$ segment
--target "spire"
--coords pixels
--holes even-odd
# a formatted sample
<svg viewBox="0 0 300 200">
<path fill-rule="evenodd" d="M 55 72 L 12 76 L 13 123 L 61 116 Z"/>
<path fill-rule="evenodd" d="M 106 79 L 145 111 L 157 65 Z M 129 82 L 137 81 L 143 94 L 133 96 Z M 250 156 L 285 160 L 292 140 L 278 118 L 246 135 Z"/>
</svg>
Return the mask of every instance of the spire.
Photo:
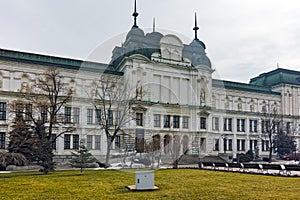
<svg viewBox="0 0 300 200">
<path fill-rule="evenodd" d="M 197 32 L 199 29 L 199 27 L 197 25 L 197 16 L 195 11 L 195 27 L 193 29 L 195 32 L 195 38 L 193 38 L 197 40 L 198 39 L 197 36 Z"/>
<path fill-rule="evenodd" d="M 153 32 L 155 32 L 155 16 L 153 19 Z"/>
<path fill-rule="evenodd" d="M 137 23 L 137 18 L 138 14 L 136 8 L 136 0 L 134 2 L 134 13 L 132 15 L 134 18 L 134 23 L 133 27 L 134 27 L 138 28 Z"/>
</svg>

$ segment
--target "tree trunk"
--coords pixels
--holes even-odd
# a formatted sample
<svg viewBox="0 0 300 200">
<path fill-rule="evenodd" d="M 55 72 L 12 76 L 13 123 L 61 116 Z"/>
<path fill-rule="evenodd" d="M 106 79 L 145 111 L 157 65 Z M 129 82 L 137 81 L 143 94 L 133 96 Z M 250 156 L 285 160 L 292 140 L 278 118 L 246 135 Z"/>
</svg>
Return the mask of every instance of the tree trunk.
<svg viewBox="0 0 300 200">
<path fill-rule="evenodd" d="M 112 143 L 110 140 L 110 138 L 107 143 L 107 147 L 106 160 L 105 162 L 106 166 L 109 166 L 110 154 L 111 147 Z"/>
</svg>

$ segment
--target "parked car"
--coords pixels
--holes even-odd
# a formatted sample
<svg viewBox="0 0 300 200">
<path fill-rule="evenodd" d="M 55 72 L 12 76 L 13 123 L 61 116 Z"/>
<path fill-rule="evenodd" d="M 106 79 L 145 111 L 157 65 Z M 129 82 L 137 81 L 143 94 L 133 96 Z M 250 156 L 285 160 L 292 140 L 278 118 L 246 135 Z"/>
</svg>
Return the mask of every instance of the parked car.
<svg viewBox="0 0 300 200">
<path fill-rule="evenodd" d="M 300 153 L 293 153 L 289 154 L 285 154 L 283 157 L 284 160 L 300 160 Z"/>
</svg>

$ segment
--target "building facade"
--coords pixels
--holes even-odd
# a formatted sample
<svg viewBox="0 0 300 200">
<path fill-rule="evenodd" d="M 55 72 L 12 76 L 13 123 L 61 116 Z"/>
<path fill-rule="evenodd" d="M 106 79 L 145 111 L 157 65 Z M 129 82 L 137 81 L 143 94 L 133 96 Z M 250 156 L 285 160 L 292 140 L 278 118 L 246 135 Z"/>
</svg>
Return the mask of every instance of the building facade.
<svg viewBox="0 0 300 200">
<path fill-rule="evenodd" d="M 122 132 L 127 134 L 117 136 L 112 147 L 114 153 L 130 148 L 136 149 L 135 141 L 140 137 L 144 141 L 155 141 L 158 146 L 157 150 L 164 154 L 171 154 L 175 144 L 180 154 L 196 154 L 200 156 L 224 154 L 236 159 L 238 153 L 244 153 L 250 150 L 258 150 L 259 155 L 267 157 L 270 144 L 264 125 L 266 114 L 275 111 L 281 115 L 284 121 L 288 122 L 297 127 L 300 121 L 300 72 L 279 68 L 252 78 L 248 84 L 215 79 L 212 78 L 213 71 L 210 60 L 206 55 L 206 45 L 197 38 L 197 23 L 194 28 L 195 36 L 190 44 L 185 44 L 175 35 L 170 34 L 164 35 L 158 32 L 146 33 L 136 25 L 137 12 L 134 12 L 135 23 L 128 33 L 123 44 L 114 48 L 112 54 L 111 62 L 107 64 L 8 50 L 0 49 L 0 149 L 6 149 L 9 141 L 9 133 L 12 129 L 12 120 L 14 116 L 9 111 L 9 105 L 17 99 L 21 98 L 23 93 L 34 84 L 37 76 L 51 67 L 58 68 L 64 80 L 74 91 L 72 101 L 66 105 L 62 110 L 74 127 L 75 131 L 63 135 L 57 139 L 54 146 L 56 156 L 64 158 L 79 147 L 80 141 L 86 145 L 93 155 L 100 157 L 106 154 L 107 139 L 103 131 L 97 124 L 97 112 L 89 102 L 93 95 L 92 84 L 102 76 L 120 77 L 131 88 L 135 88 L 136 98 L 136 103 L 134 107 L 135 119 L 124 125 Z M 111 119 L 116 121 L 118 115 L 112 107 Z M 295 131 L 296 143 L 300 145 L 299 133 Z M 63 124 L 58 126 L 57 130 L 65 128 Z"/>
</svg>

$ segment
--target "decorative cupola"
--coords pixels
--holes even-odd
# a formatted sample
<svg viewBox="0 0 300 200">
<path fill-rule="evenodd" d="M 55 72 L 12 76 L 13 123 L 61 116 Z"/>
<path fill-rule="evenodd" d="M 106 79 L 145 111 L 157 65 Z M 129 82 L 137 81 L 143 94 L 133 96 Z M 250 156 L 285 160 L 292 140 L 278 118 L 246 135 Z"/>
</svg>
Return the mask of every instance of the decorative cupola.
<svg viewBox="0 0 300 200">
<path fill-rule="evenodd" d="M 211 63 L 209 59 L 206 55 L 205 48 L 206 50 L 206 47 L 204 43 L 198 39 L 198 32 L 199 28 L 197 25 L 197 16 L 195 12 L 195 26 L 193 29 L 195 33 L 193 41 L 188 45 L 185 45 L 183 52 L 183 57 L 185 57 L 191 60 L 194 67 L 199 66 L 205 66 L 209 68 L 211 68 Z"/>
</svg>

